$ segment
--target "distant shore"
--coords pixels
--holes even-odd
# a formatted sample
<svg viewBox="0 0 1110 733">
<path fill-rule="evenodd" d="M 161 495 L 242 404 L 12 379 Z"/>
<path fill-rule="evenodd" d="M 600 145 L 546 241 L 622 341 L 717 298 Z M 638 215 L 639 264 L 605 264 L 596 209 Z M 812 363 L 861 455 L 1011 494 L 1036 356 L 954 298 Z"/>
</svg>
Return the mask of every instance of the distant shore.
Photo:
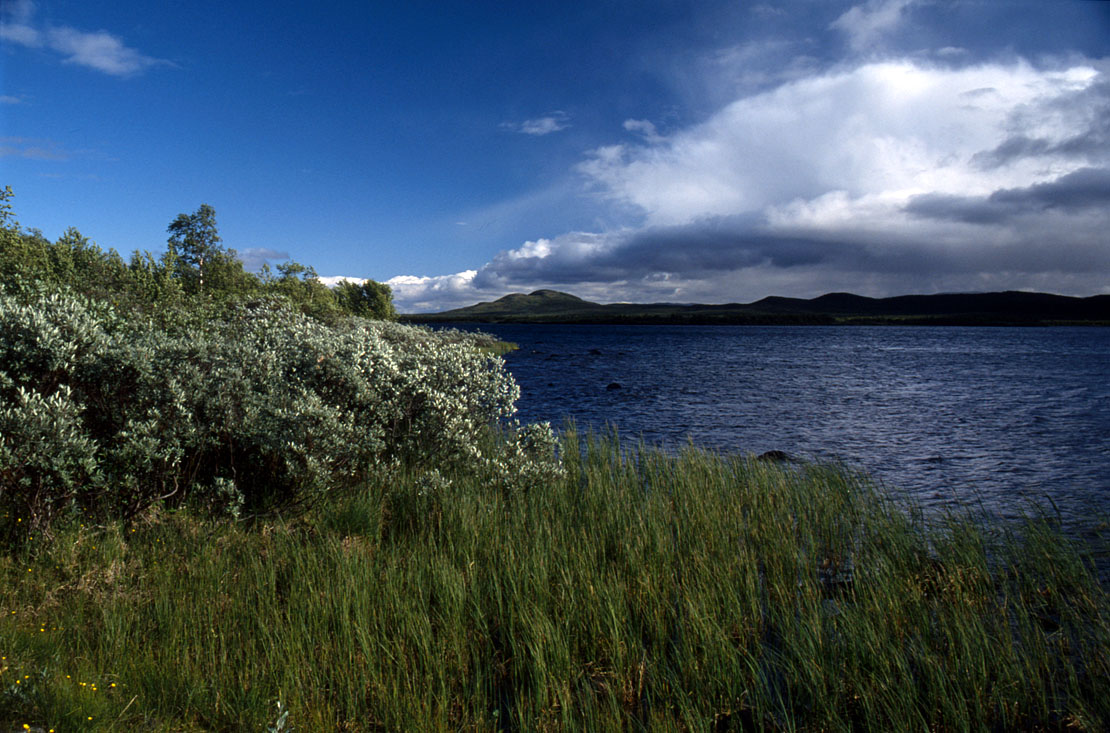
<svg viewBox="0 0 1110 733">
<path fill-rule="evenodd" d="M 833 293 L 810 299 L 770 297 L 748 304 L 685 304 L 663 303 L 639 304 L 599 304 L 553 290 L 541 290 L 528 294 L 511 294 L 497 300 L 439 313 L 403 314 L 399 320 L 411 323 L 530 323 L 620 325 L 869 325 L 940 326 L 1110 326 L 1110 294 L 1083 298 L 1042 293 L 1009 291 L 996 293 L 913 295 L 877 299 L 845 293 Z"/>
</svg>

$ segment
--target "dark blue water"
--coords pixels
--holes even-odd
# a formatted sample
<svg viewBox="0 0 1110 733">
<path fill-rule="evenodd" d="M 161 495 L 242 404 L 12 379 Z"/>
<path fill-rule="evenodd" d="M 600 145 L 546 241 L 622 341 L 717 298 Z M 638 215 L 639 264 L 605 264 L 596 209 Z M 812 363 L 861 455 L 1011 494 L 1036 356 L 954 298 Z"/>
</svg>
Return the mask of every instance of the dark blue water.
<svg viewBox="0 0 1110 733">
<path fill-rule="evenodd" d="M 990 513 L 1006 516 L 1028 512 L 1031 502 L 1071 519 L 1110 514 L 1110 328 L 802 327 L 481 325 L 480 329 L 521 346 L 505 359 L 522 390 L 518 416 L 525 421 L 550 421 L 557 427 L 570 417 L 582 428 L 615 424 L 622 434 L 674 449 L 689 440 L 714 449 L 760 453 L 774 448 L 802 458 L 837 459 L 865 469 L 892 490 L 906 492 L 927 508 L 981 503 Z"/>
</svg>

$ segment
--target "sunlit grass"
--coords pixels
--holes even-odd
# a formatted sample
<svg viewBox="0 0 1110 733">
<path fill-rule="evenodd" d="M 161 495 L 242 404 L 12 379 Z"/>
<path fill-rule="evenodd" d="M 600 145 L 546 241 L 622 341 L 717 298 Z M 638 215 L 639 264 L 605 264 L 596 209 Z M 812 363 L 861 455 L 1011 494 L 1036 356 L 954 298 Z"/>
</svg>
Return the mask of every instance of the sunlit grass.
<svg viewBox="0 0 1110 733">
<path fill-rule="evenodd" d="M 572 432 L 563 443 L 566 480 L 526 495 L 510 495 L 476 477 L 452 477 L 449 484 L 401 474 L 335 500 L 300 518 L 249 526 L 202 519 L 188 512 L 151 513 L 131 526 L 71 527 L 0 560 L 0 731 L 36 725 L 46 730 L 264 730 L 279 718 L 278 701 L 298 730 L 922 730 L 1103 729 L 1110 721 L 1110 604 L 1088 567 L 1087 548 L 1063 538 L 1045 521 L 987 531 L 969 517 L 954 516 L 926 527 L 849 471 L 834 466 L 780 465 L 690 449 L 677 456 L 619 445 L 611 436 L 580 446 Z"/>
<path fill-rule="evenodd" d="M 503 356 L 506 354 L 519 349 L 519 345 L 513 342 L 499 341 L 488 344 L 481 344 L 475 347 L 481 352 L 494 356 Z"/>
</svg>

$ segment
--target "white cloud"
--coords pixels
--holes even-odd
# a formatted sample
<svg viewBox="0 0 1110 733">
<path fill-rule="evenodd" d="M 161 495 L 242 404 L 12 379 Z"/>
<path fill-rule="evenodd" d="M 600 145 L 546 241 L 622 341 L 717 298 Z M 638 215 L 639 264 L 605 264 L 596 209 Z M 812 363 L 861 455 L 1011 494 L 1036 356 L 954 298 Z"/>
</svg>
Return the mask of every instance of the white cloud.
<svg viewBox="0 0 1110 733">
<path fill-rule="evenodd" d="M 5 95 L 0 95 L 0 104 L 4 104 L 15 105 L 24 104 L 25 100 L 21 96 Z"/>
<path fill-rule="evenodd" d="M 9 0 L 0 5 L 0 39 L 26 46 L 33 47 L 40 46 L 42 42 L 40 33 L 29 24 L 34 12 L 34 4 L 29 0 Z"/>
<path fill-rule="evenodd" d="M 566 125 L 553 117 L 546 117 L 537 119 L 525 121 L 521 126 L 520 131 L 526 134 L 538 136 L 545 135 L 565 129 Z"/>
<path fill-rule="evenodd" d="M 567 129 L 569 125 L 569 116 L 559 110 L 547 116 L 526 120 L 520 123 L 502 123 L 501 128 L 533 136 L 542 136 Z"/>
<path fill-rule="evenodd" d="M 0 25 L 0 39 L 31 48 L 44 47 L 63 56 L 63 63 L 80 65 L 108 74 L 121 77 L 132 76 L 156 65 L 172 65 L 171 62 L 151 57 L 125 45 L 120 38 L 104 30 L 88 32 L 66 26 L 37 28 L 31 24 L 34 8 L 30 2 L 12 3 L 12 10 L 5 9 L 4 18 Z"/>
<path fill-rule="evenodd" d="M 651 122 L 647 120 L 642 120 L 628 119 L 623 124 L 624 129 L 630 132 L 638 133 L 642 136 L 644 140 L 650 144 L 657 144 L 665 141 L 666 138 L 658 133 L 656 126 Z"/>
<path fill-rule="evenodd" d="M 28 47 L 40 47 L 43 42 L 41 33 L 35 29 L 27 25 L 15 23 L 0 23 L 0 39 Z"/>
<path fill-rule="evenodd" d="M 1015 125 L 1031 137 L 1061 141 L 1082 133 L 1089 122 L 1066 107 L 1053 111 L 1053 103 L 1087 88 L 1099 73 L 1090 65 L 1056 71 L 1040 71 L 1027 64 L 977 66 L 959 70 L 940 69 L 903 61 L 870 64 L 785 84 L 772 91 L 739 99 L 702 123 L 672 135 L 664 146 L 612 145 L 597 149 L 578 168 L 610 199 L 639 208 L 649 225 L 673 225 L 713 216 L 731 216 L 844 190 L 852 199 L 878 194 L 903 198 L 924 191 L 979 192 L 1046 179 L 1067 171 L 1074 163 L 1044 166 L 1044 160 L 1017 160 L 990 172 L 972 164 L 974 155 L 993 149 L 1010 136 Z M 969 98 L 965 92 L 990 88 L 992 94 Z"/>
<path fill-rule="evenodd" d="M 399 312 L 419 312 L 440 311 L 473 304 L 486 295 L 497 297 L 505 293 L 488 293 L 481 288 L 474 286 L 474 279 L 477 274 L 477 270 L 469 270 L 449 275 L 430 277 L 408 276 L 396 276 L 384 282 L 392 289 L 394 302 Z"/>
<path fill-rule="evenodd" d="M 357 285 L 361 285 L 368 281 L 366 278 L 362 278 L 347 276 L 327 276 L 325 277 L 319 277 L 320 282 L 330 288 L 334 288 L 342 282 L 350 282 Z"/>
<path fill-rule="evenodd" d="M 124 45 L 121 39 L 105 31 L 85 32 L 68 27 L 51 28 L 47 34 L 48 44 L 51 48 L 65 57 L 64 62 L 88 67 L 114 76 L 131 76 L 153 66 L 170 63 L 143 54 Z"/>
<path fill-rule="evenodd" d="M 857 51 L 871 51 L 882 39 L 902 22 L 904 11 L 916 0 L 870 0 L 864 5 L 856 5 L 840 16 L 829 27 L 841 31 L 847 35 L 850 46 Z"/>
</svg>

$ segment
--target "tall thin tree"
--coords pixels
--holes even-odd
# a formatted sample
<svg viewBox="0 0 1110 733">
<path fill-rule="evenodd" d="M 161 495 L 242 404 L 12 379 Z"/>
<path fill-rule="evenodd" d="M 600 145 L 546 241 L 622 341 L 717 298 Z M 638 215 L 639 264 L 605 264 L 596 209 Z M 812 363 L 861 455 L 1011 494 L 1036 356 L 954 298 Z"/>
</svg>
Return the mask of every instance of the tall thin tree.
<svg viewBox="0 0 1110 733">
<path fill-rule="evenodd" d="M 178 259 L 180 271 L 184 279 L 189 282 L 196 281 L 197 290 L 203 290 L 205 264 L 222 252 L 221 241 L 217 228 L 214 207 L 203 203 L 193 214 L 179 214 L 167 228 L 169 249 Z"/>
</svg>

